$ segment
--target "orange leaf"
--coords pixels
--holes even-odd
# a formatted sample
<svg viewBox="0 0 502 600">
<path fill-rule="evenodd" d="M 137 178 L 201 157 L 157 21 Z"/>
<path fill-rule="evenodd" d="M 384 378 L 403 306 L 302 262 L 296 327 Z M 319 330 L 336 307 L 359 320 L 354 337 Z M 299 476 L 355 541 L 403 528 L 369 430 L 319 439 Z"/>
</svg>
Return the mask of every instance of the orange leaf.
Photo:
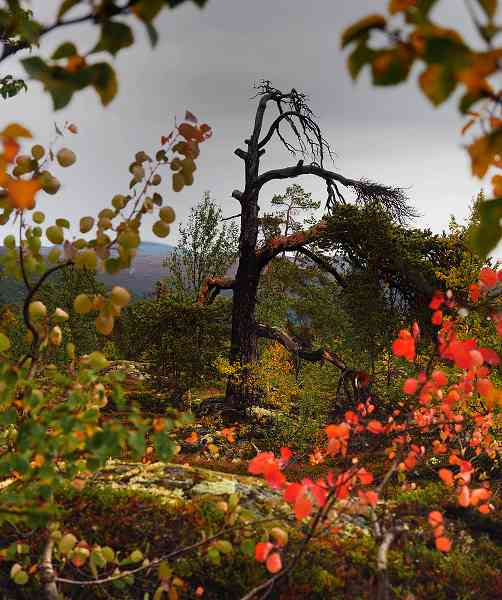
<svg viewBox="0 0 502 600">
<path fill-rule="evenodd" d="M 11 138 L 6 138 L 3 142 L 4 151 L 3 158 L 9 163 L 13 162 L 20 149 L 20 146 L 15 139 Z"/>
<path fill-rule="evenodd" d="M 453 486 L 454 479 L 452 471 L 448 469 L 443 468 L 438 471 L 439 476 L 446 486 L 450 487 Z"/>
<path fill-rule="evenodd" d="M 490 143 L 486 135 L 477 139 L 467 147 L 471 160 L 471 164 L 472 174 L 480 178 L 484 177 L 492 162 L 493 153 L 490 147 Z"/>
<path fill-rule="evenodd" d="M 165 419 L 161 417 L 158 417 L 153 420 L 153 427 L 154 431 L 159 432 L 163 431 L 165 427 L 166 423 Z"/>
<path fill-rule="evenodd" d="M 196 443 L 198 440 L 198 436 L 197 432 L 193 431 L 192 432 L 186 439 L 185 437 L 185 442 L 192 444 Z"/>
<path fill-rule="evenodd" d="M 448 552 L 451 548 L 452 543 L 450 542 L 452 541 L 445 537 L 440 537 L 436 538 L 435 543 L 437 549 L 442 552 Z"/>
<path fill-rule="evenodd" d="M 417 0 L 390 0 L 388 8 L 390 14 L 395 14 L 400 12 L 404 12 L 410 8 L 416 5 Z"/>
<path fill-rule="evenodd" d="M 42 187 L 39 179 L 23 180 L 15 180 L 11 179 L 7 182 L 6 186 L 9 196 L 10 203 L 13 208 L 21 210 L 34 208 L 35 204 L 35 197 L 37 193 Z"/>
<path fill-rule="evenodd" d="M 443 524 L 443 517 L 441 513 L 438 511 L 431 511 L 428 516 L 428 521 L 431 526 L 432 527 L 436 527 Z"/>
<path fill-rule="evenodd" d="M 367 430 L 374 434 L 378 434 L 383 433 L 384 429 L 382 425 L 379 421 L 375 420 L 371 420 L 368 424 L 367 426 Z"/>
<path fill-rule="evenodd" d="M 336 438 L 334 439 L 348 439 L 350 431 L 350 426 L 344 422 L 339 425 L 328 425 L 325 429 L 328 439 Z"/>
<path fill-rule="evenodd" d="M 371 506 L 374 508 L 376 507 L 378 500 L 378 493 L 374 491 L 369 491 L 365 492 L 360 490 L 359 489 L 358 494 L 359 497 L 362 502 Z"/>
<path fill-rule="evenodd" d="M 276 551 L 275 553 L 270 554 L 266 561 L 266 567 L 269 572 L 273 574 L 279 572 L 282 568 L 282 563 L 280 555 Z"/>
<path fill-rule="evenodd" d="M 462 506 L 467 508 L 470 504 L 470 491 L 467 485 L 463 485 L 458 496 L 458 503 Z"/>
<path fill-rule="evenodd" d="M 471 491 L 470 504 L 473 506 L 477 506 L 480 501 L 485 501 L 489 499 L 491 495 L 491 493 L 488 489 L 484 488 L 478 488 Z"/>
<path fill-rule="evenodd" d="M 264 562 L 267 558 L 274 545 L 269 542 L 261 542 L 256 544 L 255 549 L 255 559 L 259 562 Z"/>
<path fill-rule="evenodd" d="M 86 62 L 85 58 L 77 54 L 69 57 L 68 56 L 66 70 L 71 73 L 77 72 L 77 71 L 86 66 Z"/>
</svg>

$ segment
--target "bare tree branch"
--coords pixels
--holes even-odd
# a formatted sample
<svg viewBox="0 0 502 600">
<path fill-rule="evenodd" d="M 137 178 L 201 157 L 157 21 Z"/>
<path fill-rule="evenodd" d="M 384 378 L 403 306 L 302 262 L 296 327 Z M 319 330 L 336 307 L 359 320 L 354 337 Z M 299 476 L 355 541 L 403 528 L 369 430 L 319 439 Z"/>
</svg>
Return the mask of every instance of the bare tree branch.
<svg viewBox="0 0 502 600">
<path fill-rule="evenodd" d="M 299 153 L 303 156 L 310 156 L 313 161 L 317 162 L 322 166 L 326 154 L 333 160 L 333 154 L 327 140 L 323 137 L 315 116 L 309 105 L 309 99 L 307 95 L 294 89 L 285 93 L 272 86 L 271 81 L 264 80 L 255 86 L 258 96 L 268 97 L 267 102 L 271 100 L 276 104 L 279 114 L 278 118 L 257 148 L 263 148 L 270 139 L 275 131 L 285 148 L 293 154 Z M 281 132 L 279 126 L 282 121 L 286 121 L 292 132 L 298 146 L 294 146 Z"/>
<path fill-rule="evenodd" d="M 300 161 L 297 165 L 280 169 L 276 169 L 265 172 L 256 179 L 255 184 L 256 189 L 259 190 L 270 181 L 294 178 L 304 175 L 314 175 L 324 180 L 328 187 L 327 209 L 332 208 L 343 200 L 336 186 L 337 182 L 347 188 L 351 188 L 356 193 L 356 203 L 363 203 L 368 204 L 373 203 L 381 205 L 391 217 L 402 223 L 417 216 L 416 211 L 407 203 L 407 199 L 402 189 L 379 184 L 366 180 L 355 180 L 347 178 L 335 172 L 327 170 L 315 164 L 305 165 Z"/>
<path fill-rule="evenodd" d="M 339 359 L 333 351 L 323 348 L 316 350 L 308 350 L 303 347 L 284 331 L 276 327 L 269 326 L 262 323 L 256 323 L 256 334 L 260 337 L 276 341 L 296 356 L 310 362 L 320 362 L 325 361 L 332 364 L 343 372 L 348 369 L 341 359 Z"/>
<path fill-rule="evenodd" d="M 205 304 L 209 304 L 214 301 L 214 300 L 221 290 L 226 290 L 233 289 L 235 284 L 235 279 L 226 277 L 208 277 L 206 280 L 200 290 L 196 302 L 201 305 Z"/>
<path fill-rule="evenodd" d="M 302 247 L 295 250 L 302 254 L 320 266 L 324 270 L 331 274 L 342 288 L 347 288 L 347 283 L 336 269 L 323 257 L 318 255 L 307 248 Z"/>
<path fill-rule="evenodd" d="M 221 219 L 221 222 L 234 219 L 234 218 L 238 218 L 241 217 L 241 213 L 240 213 L 227 217 Z"/>
<path fill-rule="evenodd" d="M 256 254 L 259 266 L 262 270 L 270 260 L 283 252 L 288 251 L 298 250 L 304 246 L 314 241 L 318 240 L 327 235 L 329 229 L 327 221 L 321 220 L 309 229 L 299 231 L 287 236 L 276 237 L 269 240 L 262 246 L 256 250 Z"/>
<path fill-rule="evenodd" d="M 258 148 L 262 148 L 269 142 L 276 130 L 278 130 L 281 121 L 295 117 L 300 121 L 306 118 L 305 116 L 297 112 L 293 111 L 288 111 L 279 115 L 272 124 L 264 138 L 258 143 Z"/>
</svg>

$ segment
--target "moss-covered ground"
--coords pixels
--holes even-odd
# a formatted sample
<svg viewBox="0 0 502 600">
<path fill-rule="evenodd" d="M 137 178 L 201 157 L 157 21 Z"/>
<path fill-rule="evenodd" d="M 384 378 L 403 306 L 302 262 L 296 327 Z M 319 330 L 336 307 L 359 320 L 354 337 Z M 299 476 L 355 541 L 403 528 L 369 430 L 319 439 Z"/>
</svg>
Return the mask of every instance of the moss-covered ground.
<svg viewBox="0 0 502 600">
<path fill-rule="evenodd" d="M 180 599 L 237 600 L 268 577 L 264 566 L 253 559 L 253 548 L 268 526 L 279 524 L 289 532 L 290 539 L 282 559 L 286 565 L 301 545 L 307 523 L 298 526 L 289 508 L 277 493 L 267 487 L 262 480 L 247 475 L 247 461 L 259 450 L 275 449 L 266 433 L 271 415 L 260 415 L 248 422 L 228 423 L 206 409 L 212 403 L 201 399 L 191 407 L 195 416 L 193 424 L 178 432 L 178 453 L 169 464 L 158 462 L 154 455 L 146 455 L 144 461 L 135 463 L 126 458 L 112 461 L 80 490 L 69 487 L 57 491 L 62 509 L 58 518 L 64 531 L 70 531 L 80 540 L 118 549 L 124 557 L 137 548 L 152 560 L 191 545 L 226 528 L 241 524 L 222 537 L 232 543 L 232 551 L 215 557 L 203 546 L 181 554 L 169 562 L 177 585 L 163 598 Z M 493 600 L 502 597 L 502 503 L 496 494 L 494 501 L 496 509 L 488 515 L 458 507 L 453 497 L 445 497 L 442 485 L 425 470 L 416 472 L 408 483 L 391 487 L 379 509 L 404 518 L 409 526 L 394 543 L 389 554 L 389 576 L 392 600 Z M 376 591 L 376 546 L 364 511 L 355 505 L 343 508 L 343 515 L 313 539 L 292 572 L 275 586 L 267 597 L 279 600 L 372 600 Z M 155 570 L 146 569 L 127 585 L 123 582 L 90 588 L 61 586 L 66 599 L 151 600 L 158 583 Z M 4 525 L 0 530 L 0 549 L 18 541 L 29 546 L 31 570 L 36 570 L 46 534 L 45 530 L 27 531 L 20 526 Z M 32 583 L 17 587 L 10 578 L 11 563 L 0 560 L 0 598 L 7 600 L 41 598 L 41 592 Z M 454 545 L 448 555 L 437 552 L 427 519 L 430 510 L 443 510 Z M 305 466 L 294 462 L 285 474 L 293 480 L 321 475 L 326 465 L 310 465 Z M 136 379 L 130 387 L 131 395 L 148 405 L 149 387 Z M 89 572 L 70 565 L 65 568 L 65 576 L 80 580 L 90 579 Z M 161 394 L 154 396 L 153 411 L 161 411 L 163 398 Z M 374 470 L 378 472 L 378 456 L 369 455 Z M 254 520 L 261 523 L 251 527 L 242 526 Z M 237 503 L 237 508 L 230 510 L 227 506 Z M 238 520 L 231 516 L 240 512 Z"/>
</svg>

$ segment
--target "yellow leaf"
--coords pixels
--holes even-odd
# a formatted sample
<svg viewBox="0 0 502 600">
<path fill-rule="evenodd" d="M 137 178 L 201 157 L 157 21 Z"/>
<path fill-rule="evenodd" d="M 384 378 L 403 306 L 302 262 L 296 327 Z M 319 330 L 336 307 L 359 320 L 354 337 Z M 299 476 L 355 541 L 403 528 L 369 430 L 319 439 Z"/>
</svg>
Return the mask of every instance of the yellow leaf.
<svg viewBox="0 0 502 600">
<path fill-rule="evenodd" d="M 502 154 L 502 129 L 497 129 L 491 133 L 477 139 L 471 144 L 467 148 L 469 154 L 471 159 L 471 167 L 473 175 L 482 178 L 492 165 L 496 165 L 499 155 Z"/>
<path fill-rule="evenodd" d="M 353 41 L 358 39 L 363 35 L 367 33 L 372 29 L 384 29 L 386 25 L 386 20 L 381 14 L 372 14 L 358 21 L 343 31 L 341 39 L 341 46 L 344 48 Z"/>
<path fill-rule="evenodd" d="M 11 138 L 14 139 L 20 137 L 28 138 L 32 138 L 32 135 L 30 131 L 24 127 L 16 123 L 12 123 L 7 126 L 0 132 L 0 136 L 7 138 Z"/>
<path fill-rule="evenodd" d="M 388 8 L 390 14 L 396 14 L 400 12 L 404 12 L 410 8 L 416 6 L 417 0 L 390 0 Z"/>
<path fill-rule="evenodd" d="M 11 347 L 11 343 L 9 339 L 4 333 L 0 332 L 0 352 L 4 352 L 10 348 Z"/>
<path fill-rule="evenodd" d="M 35 196 L 42 186 L 39 179 L 23 180 L 17 180 L 9 179 L 5 185 L 9 196 L 9 202 L 13 208 L 21 210 L 34 208 L 35 204 Z"/>
<path fill-rule="evenodd" d="M 491 155 L 489 151 L 489 144 L 486 136 L 477 139 L 467 148 L 471 159 L 471 166 L 473 175 L 477 176 L 480 178 L 484 177 L 491 163 Z"/>
<path fill-rule="evenodd" d="M 455 89 L 456 83 L 451 71 L 441 64 L 431 64 L 426 69 L 419 77 L 419 83 L 422 90 L 432 103 L 436 106 L 445 101 Z"/>
</svg>

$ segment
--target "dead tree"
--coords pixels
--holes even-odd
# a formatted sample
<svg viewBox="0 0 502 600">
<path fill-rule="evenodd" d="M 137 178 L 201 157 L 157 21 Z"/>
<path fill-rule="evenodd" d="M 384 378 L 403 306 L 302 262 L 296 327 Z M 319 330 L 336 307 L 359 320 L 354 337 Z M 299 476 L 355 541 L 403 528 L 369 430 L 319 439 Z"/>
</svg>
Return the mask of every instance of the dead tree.
<svg viewBox="0 0 502 600">
<path fill-rule="evenodd" d="M 298 251 L 330 234 L 328 222 L 324 219 L 308 229 L 289 235 L 275 237 L 258 246 L 259 218 L 259 198 L 262 190 L 269 182 L 309 175 L 324 181 L 327 191 L 326 214 L 341 203 L 347 203 L 341 188 L 352 190 L 355 203 L 371 203 L 381 206 L 395 219 L 402 223 L 414 215 L 401 189 L 380 185 L 371 181 L 349 179 L 324 167 L 325 158 L 333 159 L 332 152 L 319 127 L 305 95 L 293 89 L 285 93 L 273 87 L 269 81 L 263 81 L 257 87 L 258 104 L 251 136 L 245 140 L 246 149 L 238 148 L 234 153 L 244 161 L 244 188 L 233 192 L 231 196 L 240 203 L 240 232 L 238 269 L 235 278 L 209 278 L 201 290 L 198 300 L 201 304 L 211 300 L 222 290 L 233 289 L 233 305 L 230 361 L 241 365 L 241 376 L 238 383 L 230 381 L 227 390 L 227 403 L 240 411 L 255 402 L 256 389 L 250 384 L 250 367 L 257 361 L 257 338 L 270 333 L 263 324 L 257 325 L 255 318 L 257 293 L 261 272 L 272 259 L 285 252 Z M 268 145 L 276 137 L 290 153 L 302 157 L 295 165 L 279 169 L 261 171 L 261 161 Z M 274 110 L 276 115 L 268 129 L 264 131 L 265 115 Z M 309 251 L 309 259 L 327 266 L 329 262 Z M 326 359 L 330 351 L 321 351 L 310 356 L 312 360 Z M 340 283 L 343 279 L 334 266 L 329 265 L 330 271 Z"/>
</svg>

